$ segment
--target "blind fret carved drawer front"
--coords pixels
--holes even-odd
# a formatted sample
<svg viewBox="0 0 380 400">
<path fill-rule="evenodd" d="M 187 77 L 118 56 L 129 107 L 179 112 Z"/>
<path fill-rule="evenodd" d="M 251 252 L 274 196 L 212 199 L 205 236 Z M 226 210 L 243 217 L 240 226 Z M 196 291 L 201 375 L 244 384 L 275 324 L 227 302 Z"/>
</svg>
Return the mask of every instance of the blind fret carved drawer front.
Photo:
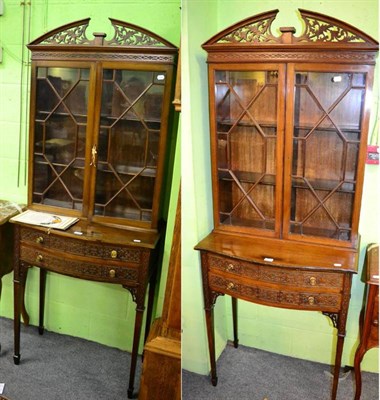
<svg viewBox="0 0 380 400">
<path fill-rule="evenodd" d="M 103 258 L 109 258 L 117 260 L 132 262 L 136 262 L 136 263 L 140 262 L 141 250 L 127 247 L 119 247 L 111 245 L 104 245 L 103 248 Z"/>
<path fill-rule="evenodd" d="M 45 247 L 49 245 L 50 237 L 50 235 L 46 232 L 20 227 L 20 240 L 23 241 L 31 243 L 40 245 Z"/>
<path fill-rule="evenodd" d="M 231 279 L 209 273 L 209 283 L 211 290 L 224 293 L 250 301 L 278 307 L 311 310 L 321 310 L 334 312 L 338 312 L 341 307 L 341 295 L 336 293 L 319 293 L 303 291 L 282 290 L 261 285 L 248 284 L 237 279 Z"/>
<path fill-rule="evenodd" d="M 210 269 L 231 274 L 231 277 L 236 276 L 244 276 L 257 281 L 283 285 L 288 286 L 294 286 L 308 288 L 324 288 L 336 291 L 341 290 L 343 283 L 343 275 L 339 273 L 318 271 L 314 271 L 290 268 L 278 267 L 254 263 L 246 262 L 240 260 L 209 255 L 208 258 Z"/>
<path fill-rule="evenodd" d="M 72 238 L 60 236 L 22 227 L 20 231 L 21 240 L 30 244 L 41 246 L 41 248 L 47 248 L 65 252 L 86 257 L 97 257 L 106 260 L 117 260 L 125 262 L 140 263 L 141 250 L 137 248 L 133 248 L 125 246 L 118 246 L 101 243 L 92 242 L 87 240 L 82 240 L 78 238 Z"/>
<path fill-rule="evenodd" d="M 55 256 L 51 255 L 49 251 L 40 250 L 35 248 L 36 247 L 20 246 L 20 259 L 24 262 L 30 265 L 45 268 L 51 271 L 79 278 L 112 283 L 129 284 L 137 282 L 138 276 L 138 269 L 132 265 L 120 265 L 120 262 L 107 262 L 107 260 L 89 259 L 82 259 L 81 257 L 71 258 L 57 255 Z"/>
</svg>

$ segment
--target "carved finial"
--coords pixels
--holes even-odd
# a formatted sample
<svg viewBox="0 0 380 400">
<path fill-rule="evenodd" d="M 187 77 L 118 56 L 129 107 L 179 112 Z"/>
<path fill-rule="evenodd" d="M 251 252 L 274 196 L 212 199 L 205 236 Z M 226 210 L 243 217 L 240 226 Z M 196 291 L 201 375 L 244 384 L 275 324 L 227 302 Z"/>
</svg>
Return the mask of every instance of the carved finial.
<svg viewBox="0 0 380 400">
<path fill-rule="evenodd" d="M 293 42 L 293 36 L 296 31 L 297 30 L 293 27 L 281 27 L 280 30 L 282 34 L 281 39 L 282 39 L 282 43 L 287 44 L 289 44 Z"/>
<path fill-rule="evenodd" d="M 101 32 L 94 32 L 93 34 L 95 38 L 94 40 L 94 44 L 102 46 L 104 44 L 104 40 L 106 36 L 106 34 Z"/>
</svg>

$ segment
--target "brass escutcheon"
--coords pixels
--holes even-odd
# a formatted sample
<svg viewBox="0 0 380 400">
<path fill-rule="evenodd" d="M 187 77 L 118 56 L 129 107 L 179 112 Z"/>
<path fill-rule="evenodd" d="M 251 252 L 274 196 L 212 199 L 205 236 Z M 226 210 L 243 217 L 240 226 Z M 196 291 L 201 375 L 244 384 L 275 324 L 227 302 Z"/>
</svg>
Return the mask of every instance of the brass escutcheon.
<svg viewBox="0 0 380 400">
<path fill-rule="evenodd" d="M 227 271 L 231 271 L 234 270 L 234 265 L 233 264 L 229 264 L 227 267 Z"/>
<path fill-rule="evenodd" d="M 111 258 L 115 259 L 116 257 L 117 259 L 117 255 L 118 255 L 116 250 L 112 250 L 111 253 Z"/>
<path fill-rule="evenodd" d="M 113 269 L 112 268 L 109 272 L 109 274 L 110 278 L 114 278 L 116 274 L 116 271 Z"/>
<path fill-rule="evenodd" d="M 229 284 L 228 282 L 227 289 L 229 290 L 233 289 L 235 287 L 234 283 L 230 282 Z"/>
<path fill-rule="evenodd" d="M 41 236 L 40 236 L 36 238 L 36 243 L 40 244 L 44 242 L 44 238 Z"/>
<path fill-rule="evenodd" d="M 36 261 L 39 262 L 43 261 L 43 256 L 40 254 L 39 253 L 36 257 Z"/>
<path fill-rule="evenodd" d="M 314 277 L 310 277 L 309 281 L 311 286 L 315 286 L 316 284 L 316 278 Z"/>
<path fill-rule="evenodd" d="M 315 301 L 315 298 L 313 296 L 309 296 L 311 297 L 308 297 L 308 301 L 309 305 L 314 305 Z"/>
</svg>

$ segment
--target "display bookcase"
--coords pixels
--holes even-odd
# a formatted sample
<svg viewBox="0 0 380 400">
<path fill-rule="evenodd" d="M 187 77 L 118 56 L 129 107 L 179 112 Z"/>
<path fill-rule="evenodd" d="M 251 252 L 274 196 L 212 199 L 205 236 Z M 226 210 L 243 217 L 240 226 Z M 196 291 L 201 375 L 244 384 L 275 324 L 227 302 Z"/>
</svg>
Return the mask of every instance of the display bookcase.
<svg viewBox="0 0 380 400">
<path fill-rule="evenodd" d="M 143 31 L 140 36 L 132 34 L 136 28 L 111 18 L 115 31 L 115 37 L 107 42 L 103 34 L 96 33 L 92 45 L 86 37 L 84 27 L 88 25 L 87 19 L 65 27 L 65 39 L 59 31 L 51 36 L 37 39 L 28 46 L 32 52 L 31 127 L 30 136 L 31 142 L 29 158 L 29 203 L 32 209 L 56 211 L 67 210 L 71 214 L 87 218 L 92 221 L 128 226 L 134 225 L 146 229 L 157 229 L 168 125 L 173 83 L 173 46 Z M 146 55 L 137 53 L 146 50 Z"/>
<path fill-rule="evenodd" d="M 115 35 L 108 41 L 105 33 L 94 33 L 94 39 L 89 39 L 86 33 L 90 19 L 84 19 L 58 28 L 43 35 L 28 45 L 32 55 L 29 154 L 28 209 L 60 215 L 77 217 L 80 221 L 65 231 L 16 223 L 15 242 L 15 364 L 20 363 L 20 297 L 25 284 L 28 267 L 37 266 L 41 271 L 40 314 L 39 331 L 43 333 L 44 301 L 46 272 L 51 271 L 79 278 L 119 284 L 129 290 L 136 305 L 136 313 L 128 395 L 132 397 L 138 348 L 147 288 L 150 282 L 145 339 L 149 330 L 158 264 L 159 245 L 163 231 L 161 206 L 164 192 L 163 179 L 165 173 L 170 176 L 168 143 L 175 129 L 173 125 L 172 104 L 175 83 L 174 74 L 178 49 L 166 40 L 143 28 L 110 18 Z"/>
<path fill-rule="evenodd" d="M 332 398 L 335 399 L 349 302 L 352 274 L 356 272 L 359 241 L 358 231 L 374 67 L 378 43 L 363 32 L 337 19 L 305 10 L 299 10 L 305 31 L 296 37 L 294 27 L 280 28 L 281 36 L 275 36 L 270 29 L 279 10 L 274 10 L 248 18 L 218 33 L 203 45 L 208 54 L 211 161 L 214 219 L 214 230 L 195 247 L 201 251 L 203 285 L 213 385 L 217 383 L 213 325 L 213 308 L 218 295 L 229 294 L 233 300 L 234 342 L 237 347 L 237 298 L 276 307 L 320 311 L 329 316 L 338 331 Z"/>
</svg>

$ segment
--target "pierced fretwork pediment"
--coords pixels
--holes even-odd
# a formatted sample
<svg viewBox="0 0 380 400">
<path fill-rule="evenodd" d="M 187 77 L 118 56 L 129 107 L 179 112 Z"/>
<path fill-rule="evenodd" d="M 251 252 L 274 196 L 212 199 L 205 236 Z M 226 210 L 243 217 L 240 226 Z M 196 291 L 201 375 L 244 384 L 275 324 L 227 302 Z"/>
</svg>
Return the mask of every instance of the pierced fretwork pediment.
<svg viewBox="0 0 380 400">
<path fill-rule="evenodd" d="M 374 49 L 378 47 L 378 42 L 360 30 L 346 23 L 339 20 L 322 14 L 300 9 L 299 10 L 301 17 L 304 22 L 304 29 L 300 36 L 294 36 L 295 29 L 291 27 L 280 28 L 282 35 L 276 36 L 272 33 L 272 24 L 279 10 L 274 10 L 256 15 L 239 22 L 225 29 L 207 41 L 203 46 L 207 50 L 222 48 L 227 49 L 227 46 L 231 48 L 243 48 L 253 46 L 267 46 L 283 44 L 292 46 L 319 45 L 322 43 L 333 43 L 345 45 L 349 45 L 353 47 L 366 47 Z"/>
<path fill-rule="evenodd" d="M 104 42 L 108 45 L 123 46 L 150 46 L 169 47 L 173 47 L 173 45 L 153 33 L 141 28 L 134 25 L 125 23 L 121 21 L 116 20 L 109 18 L 112 24 L 115 32 L 114 36 L 111 40 Z"/>
<path fill-rule="evenodd" d="M 90 18 L 77 21 L 65 25 L 48 32 L 30 43 L 30 45 L 77 45 L 88 44 L 91 42 L 86 36 L 86 30 L 89 24 Z"/>
<path fill-rule="evenodd" d="M 262 13 L 246 19 L 220 32 L 205 43 L 205 45 L 236 44 L 274 43 L 280 42 L 280 38 L 274 36 L 271 31 L 271 25 L 279 10 L 273 10 L 268 12 Z"/>
<path fill-rule="evenodd" d="M 88 39 L 86 32 L 91 18 L 87 18 L 60 27 L 41 36 L 29 44 L 32 46 L 43 46 L 47 45 L 62 46 L 85 45 L 94 46 L 108 46 L 133 47 L 137 48 L 142 47 L 168 49 L 177 49 L 174 45 L 150 31 L 132 24 L 110 18 L 111 23 L 114 29 L 114 35 L 111 40 L 106 40 L 106 34 L 102 33 L 94 33 L 94 39 Z"/>
<path fill-rule="evenodd" d="M 247 20 L 245 20 L 246 24 L 242 23 L 240 26 L 217 39 L 215 43 L 276 43 L 280 42 L 280 38 L 274 36 L 271 31 L 271 25 L 279 10 L 275 10 L 270 12 L 256 16 Z"/>
<path fill-rule="evenodd" d="M 362 43 L 374 43 L 375 41 L 367 35 L 346 23 L 345 23 L 334 18 L 325 16 L 325 15 L 305 10 L 299 9 L 300 13 L 305 25 L 304 34 L 294 39 L 299 42 L 329 42 Z"/>
</svg>

